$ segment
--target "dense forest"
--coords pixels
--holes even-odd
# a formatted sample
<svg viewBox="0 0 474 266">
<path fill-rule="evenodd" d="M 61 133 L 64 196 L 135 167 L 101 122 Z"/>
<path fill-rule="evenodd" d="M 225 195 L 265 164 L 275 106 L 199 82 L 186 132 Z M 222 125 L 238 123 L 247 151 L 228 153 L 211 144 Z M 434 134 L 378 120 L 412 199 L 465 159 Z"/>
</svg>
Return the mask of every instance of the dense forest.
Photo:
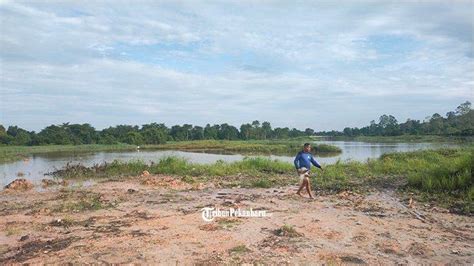
<svg viewBox="0 0 474 266">
<path fill-rule="evenodd" d="M 437 113 L 423 121 L 409 119 L 404 123 L 399 123 L 393 115 L 381 115 L 378 122 L 371 121 L 369 126 L 358 128 L 346 128 L 342 131 L 325 131 L 317 132 L 309 127 L 303 131 L 295 128 L 273 128 L 269 122 L 260 123 L 257 119 L 251 123 L 242 124 L 239 129 L 226 123 L 212 125 L 208 124 L 204 127 L 189 124 L 175 125 L 169 128 L 164 123 L 153 123 L 140 126 L 124 125 L 119 125 L 101 130 L 97 130 L 89 124 L 76 124 L 64 123 L 60 125 L 49 125 L 38 133 L 20 128 L 16 126 L 9 126 L 7 130 L 0 124 L 0 145 L 37 145 L 60 144 L 64 145 L 71 144 L 75 145 L 82 144 L 110 144 L 123 143 L 140 145 L 145 144 L 162 144 L 168 141 L 201 140 L 205 139 L 226 140 L 245 140 L 284 139 L 305 136 L 319 135 L 332 136 L 384 136 L 415 135 L 474 136 L 474 112 L 471 108 L 471 103 L 467 101 L 457 107 L 455 111 L 448 112 L 445 118 Z"/>
<path fill-rule="evenodd" d="M 422 121 L 409 119 L 403 123 L 398 123 L 397 119 L 391 115 L 383 115 L 379 117 L 378 123 L 374 120 L 371 121 L 369 126 L 358 128 L 357 127 L 353 128 L 346 127 L 342 132 L 337 131 L 321 132 L 317 132 L 318 135 L 335 136 L 346 136 L 350 137 L 363 136 L 389 136 L 412 135 L 431 135 L 454 136 L 474 136 L 474 110 L 471 109 L 471 103 L 467 101 L 458 106 L 455 111 L 446 112 L 446 117 L 441 116 L 440 114 L 436 113 Z"/>
</svg>

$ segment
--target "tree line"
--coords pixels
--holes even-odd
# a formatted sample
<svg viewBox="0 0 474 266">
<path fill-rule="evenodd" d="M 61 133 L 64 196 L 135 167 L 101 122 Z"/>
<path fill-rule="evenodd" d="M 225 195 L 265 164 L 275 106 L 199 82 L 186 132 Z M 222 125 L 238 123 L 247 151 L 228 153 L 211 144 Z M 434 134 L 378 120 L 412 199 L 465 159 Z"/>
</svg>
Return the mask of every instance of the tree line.
<svg viewBox="0 0 474 266">
<path fill-rule="evenodd" d="M 295 128 L 282 127 L 272 128 L 270 123 L 266 121 L 261 124 L 257 119 L 251 123 L 242 124 L 239 129 L 226 123 L 212 125 L 208 124 L 204 127 L 189 124 L 175 125 L 169 128 L 164 123 L 151 123 L 140 126 L 124 125 L 111 126 L 102 130 L 97 130 L 89 124 L 75 124 L 65 123 L 58 125 L 51 125 L 46 127 L 39 132 L 28 131 L 17 126 L 9 126 L 7 130 L 0 124 L 0 145 L 48 145 L 52 144 L 65 145 L 71 144 L 75 145 L 84 144 L 114 144 L 123 143 L 139 145 L 144 144 L 162 144 L 169 141 L 204 140 L 252 140 L 283 139 L 314 135 L 337 136 L 378 136 L 419 135 L 474 136 L 474 112 L 471 108 L 471 103 L 467 101 L 457 107 L 455 111 L 448 112 L 445 118 L 437 113 L 423 121 L 409 119 L 403 123 L 399 123 L 393 115 L 381 115 L 377 124 L 373 119 L 368 127 L 356 128 L 345 127 L 343 131 L 321 131 L 316 133 L 314 129 L 308 128 L 303 131 Z"/>
<path fill-rule="evenodd" d="M 354 128 L 347 127 L 342 131 L 327 131 L 317 132 L 318 135 L 335 136 L 347 136 L 351 137 L 360 136 L 388 136 L 411 135 L 432 135 L 455 136 L 474 136 L 474 110 L 471 109 L 471 103 L 467 101 L 461 104 L 453 111 L 447 112 L 445 117 L 441 116 L 438 112 L 428 117 L 424 121 L 409 119 L 403 123 L 398 123 L 397 119 L 394 116 L 385 114 L 381 116 L 378 121 L 372 120 L 369 125 L 361 128 L 354 127 Z"/>
<path fill-rule="evenodd" d="M 115 144 L 122 143 L 139 145 L 144 144 L 162 144 L 168 141 L 207 140 L 250 140 L 283 139 L 305 136 L 309 136 L 314 134 L 314 130 L 309 128 L 304 131 L 293 128 L 283 127 L 272 128 L 269 122 L 260 123 L 257 119 L 251 123 L 242 124 L 239 129 L 226 123 L 212 125 L 208 124 L 204 127 L 189 124 L 175 125 L 169 128 L 164 123 L 154 123 L 146 124 L 141 126 L 123 125 L 112 126 L 101 130 L 97 130 L 89 124 L 76 124 L 64 123 L 60 125 L 50 125 L 43 129 L 38 133 L 32 131 L 28 131 L 17 126 L 9 126 L 7 130 L 0 124 L 0 144 L 7 145 L 48 145 L 52 144 L 63 145 L 74 144 L 72 145 L 87 144 Z"/>
</svg>

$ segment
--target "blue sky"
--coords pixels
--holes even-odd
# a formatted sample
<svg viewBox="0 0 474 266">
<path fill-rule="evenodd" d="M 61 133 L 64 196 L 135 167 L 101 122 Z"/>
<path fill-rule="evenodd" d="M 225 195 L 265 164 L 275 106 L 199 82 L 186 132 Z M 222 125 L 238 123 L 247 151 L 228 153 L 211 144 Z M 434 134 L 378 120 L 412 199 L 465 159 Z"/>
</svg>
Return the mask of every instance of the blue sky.
<svg viewBox="0 0 474 266">
<path fill-rule="evenodd" d="M 229 123 L 237 126 L 254 120 L 269 121 L 275 127 L 312 128 L 316 130 L 342 130 L 345 126 L 362 127 L 383 114 L 392 114 L 402 123 L 408 118 L 422 119 L 436 112 L 444 115 L 466 100 L 473 101 L 474 77 L 474 1 L 454 1 L 448 4 L 443 1 L 225 1 L 134 1 L 132 6 L 129 1 L 0 1 L 0 123 L 7 126 L 14 125 L 37 131 L 49 125 L 66 122 L 91 124 L 99 129 L 118 124 L 140 125 L 153 122 L 165 123 L 169 126 L 186 123 L 201 125 L 208 123 Z"/>
</svg>

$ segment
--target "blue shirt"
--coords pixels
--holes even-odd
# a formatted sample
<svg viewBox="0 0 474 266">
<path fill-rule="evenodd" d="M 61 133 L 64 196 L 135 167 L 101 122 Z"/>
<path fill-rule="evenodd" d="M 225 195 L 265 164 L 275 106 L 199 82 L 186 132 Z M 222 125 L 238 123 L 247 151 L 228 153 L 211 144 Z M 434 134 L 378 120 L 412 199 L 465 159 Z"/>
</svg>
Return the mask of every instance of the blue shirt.
<svg viewBox="0 0 474 266">
<path fill-rule="evenodd" d="M 296 156 L 294 160 L 294 164 L 297 170 L 298 168 L 304 167 L 310 170 L 311 164 L 319 168 L 321 168 L 321 166 L 317 163 L 312 154 L 308 152 L 300 151 Z"/>
</svg>

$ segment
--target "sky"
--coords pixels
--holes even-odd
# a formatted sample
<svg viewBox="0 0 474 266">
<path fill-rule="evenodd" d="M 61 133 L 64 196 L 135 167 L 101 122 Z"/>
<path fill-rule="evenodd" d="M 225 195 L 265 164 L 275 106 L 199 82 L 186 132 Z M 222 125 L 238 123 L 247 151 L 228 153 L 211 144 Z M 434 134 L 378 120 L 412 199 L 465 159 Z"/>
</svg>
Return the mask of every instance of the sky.
<svg viewBox="0 0 474 266">
<path fill-rule="evenodd" d="M 51 124 L 72 123 L 88 123 L 98 129 L 120 124 L 139 125 L 155 122 L 169 126 L 186 123 L 201 126 L 226 123 L 236 126 L 256 120 L 270 122 L 273 127 L 310 128 L 320 131 L 365 126 L 383 114 L 392 114 L 402 123 L 408 118 L 422 120 L 435 113 L 444 115 L 467 100 L 474 102 L 474 1 L 119 1 L 16 1 L 0 0 L 0 125 L 17 125 L 28 130 L 38 131 Z"/>
</svg>

